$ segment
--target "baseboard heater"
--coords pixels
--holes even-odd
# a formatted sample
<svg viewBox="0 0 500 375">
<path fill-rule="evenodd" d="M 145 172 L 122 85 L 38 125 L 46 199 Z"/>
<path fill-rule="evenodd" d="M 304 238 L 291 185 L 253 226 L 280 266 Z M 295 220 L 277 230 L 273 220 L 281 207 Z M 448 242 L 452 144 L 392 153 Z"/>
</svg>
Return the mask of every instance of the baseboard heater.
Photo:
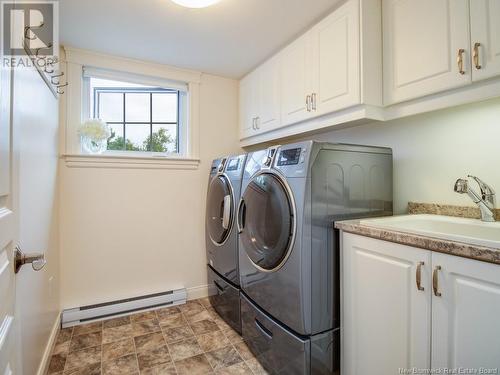
<svg viewBox="0 0 500 375">
<path fill-rule="evenodd" d="M 109 319 L 114 317 L 123 316 L 138 312 L 164 307 L 177 305 L 186 303 L 187 297 L 187 290 L 184 288 L 175 290 L 147 295 L 126 299 L 63 310 L 61 320 L 62 327 L 64 328 L 100 320 Z"/>
</svg>

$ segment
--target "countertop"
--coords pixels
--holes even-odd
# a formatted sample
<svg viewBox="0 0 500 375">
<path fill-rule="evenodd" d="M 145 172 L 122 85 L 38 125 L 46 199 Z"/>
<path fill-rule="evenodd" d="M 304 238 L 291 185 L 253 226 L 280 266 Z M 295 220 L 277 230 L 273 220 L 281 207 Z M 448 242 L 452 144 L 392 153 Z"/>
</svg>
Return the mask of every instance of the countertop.
<svg viewBox="0 0 500 375">
<path fill-rule="evenodd" d="M 424 236 L 406 232 L 389 230 L 361 224 L 359 220 L 348 220 L 344 221 L 339 221 L 334 224 L 336 228 L 345 232 L 351 233 L 373 238 L 396 243 L 429 250 L 467 258 L 491 263 L 500 264 L 500 249 L 479 246 L 442 239 Z"/>
</svg>

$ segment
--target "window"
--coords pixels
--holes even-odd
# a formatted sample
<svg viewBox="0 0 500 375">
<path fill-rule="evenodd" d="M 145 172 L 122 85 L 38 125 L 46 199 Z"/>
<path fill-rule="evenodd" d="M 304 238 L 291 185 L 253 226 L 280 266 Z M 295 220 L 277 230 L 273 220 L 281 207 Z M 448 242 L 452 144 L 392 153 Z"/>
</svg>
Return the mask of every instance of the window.
<svg viewBox="0 0 500 375">
<path fill-rule="evenodd" d="M 176 88 L 160 87 L 91 76 L 86 78 L 88 113 L 88 118 L 99 118 L 105 121 L 110 128 L 111 134 L 107 146 L 108 153 L 125 152 L 141 152 L 183 155 L 185 150 L 185 122 L 186 92 Z"/>
<path fill-rule="evenodd" d="M 62 152 L 67 167 L 104 168 L 165 169 L 197 169 L 199 165 L 200 139 L 200 91 L 201 73 L 160 64 L 134 60 L 72 48 L 64 47 L 63 66 L 69 85 L 61 101 L 61 124 L 64 130 L 64 136 L 61 140 Z M 82 123 L 98 115 L 109 122 L 114 134 L 109 140 L 109 149 L 100 155 L 90 155 L 83 149 L 79 129 Z"/>
</svg>

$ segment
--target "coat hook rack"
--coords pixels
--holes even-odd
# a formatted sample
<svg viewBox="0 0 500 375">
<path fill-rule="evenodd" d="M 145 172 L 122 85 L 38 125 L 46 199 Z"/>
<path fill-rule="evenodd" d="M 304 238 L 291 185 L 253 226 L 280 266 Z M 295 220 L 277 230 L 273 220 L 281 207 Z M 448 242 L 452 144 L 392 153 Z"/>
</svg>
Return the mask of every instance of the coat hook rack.
<svg viewBox="0 0 500 375">
<path fill-rule="evenodd" d="M 50 79 L 53 86 L 54 85 L 60 85 L 60 81 L 56 78 L 62 77 L 64 74 L 62 71 L 61 73 L 52 75 Z"/>
<path fill-rule="evenodd" d="M 61 85 L 57 85 L 56 88 L 57 93 L 61 95 L 64 94 L 64 90 L 61 89 L 68 86 L 68 85 L 67 81 L 66 83 Z"/>
<path fill-rule="evenodd" d="M 23 48 L 41 77 L 56 99 L 60 95 L 64 94 L 63 88 L 68 86 L 68 82 L 61 84 L 60 78 L 64 76 L 64 72 L 55 73 L 54 64 L 58 61 L 54 61 L 44 56 L 39 55 L 41 50 L 52 48 L 53 44 L 51 43 L 44 47 L 36 48 L 34 54 L 29 45 L 29 41 L 36 40 L 38 36 L 34 35 L 33 38 L 30 34 L 31 29 L 38 29 L 44 27 L 43 21 L 39 26 L 29 26 L 25 27 L 24 32 Z"/>
</svg>

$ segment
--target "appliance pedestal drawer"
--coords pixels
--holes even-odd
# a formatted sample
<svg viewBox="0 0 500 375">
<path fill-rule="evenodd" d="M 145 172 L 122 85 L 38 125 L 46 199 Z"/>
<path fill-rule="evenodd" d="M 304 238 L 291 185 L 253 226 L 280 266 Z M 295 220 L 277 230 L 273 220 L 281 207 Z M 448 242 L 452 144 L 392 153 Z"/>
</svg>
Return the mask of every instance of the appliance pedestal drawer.
<svg viewBox="0 0 500 375">
<path fill-rule="evenodd" d="M 311 375 L 327 375 L 338 374 L 340 361 L 339 356 L 340 334 L 339 329 L 313 336 L 307 337 L 298 336 L 287 329 L 266 314 L 241 292 L 241 306 L 242 334 L 250 349 L 265 369 L 271 373 L 276 374 Z"/>
<path fill-rule="evenodd" d="M 210 303 L 224 321 L 240 334 L 241 332 L 240 307 L 240 291 L 217 273 L 208 265 L 207 267 L 208 279 L 209 285 L 213 285 L 218 294 L 209 296 Z"/>
</svg>

